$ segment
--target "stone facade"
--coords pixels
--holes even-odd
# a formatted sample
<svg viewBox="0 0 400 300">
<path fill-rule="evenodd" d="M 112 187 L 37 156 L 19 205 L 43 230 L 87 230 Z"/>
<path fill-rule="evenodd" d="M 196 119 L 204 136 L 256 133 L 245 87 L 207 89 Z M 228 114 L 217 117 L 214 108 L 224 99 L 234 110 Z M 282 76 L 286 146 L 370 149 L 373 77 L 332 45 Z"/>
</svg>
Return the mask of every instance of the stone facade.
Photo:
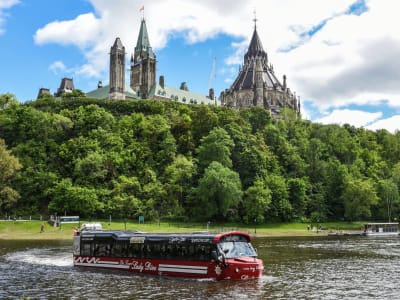
<svg viewBox="0 0 400 300">
<path fill-rule="evenodd" d="M 151 89 L 156 83 L 156 57 L 150 45 L 149 39 L 147 31 L 146 23 L 144 19 L 142 19 L 138 38 L 134 53 L 131 57 L 131 63 L 130 86 L 138 95 L 140 97 L 144 99 L 149 97 L 149 93 Z"/>
<path fill-rule="evenodd" d="M 110 50 L 110 63 L 109 82 L 110 86 L 109 93 L 109 99 L 125 99 L 125 48 L 122 44 L 121 40 L 117 37 L 114 44 Z"/>
<path fill-rule="evenodd" d="M 220 96 L 221 104 L 237 109 L 241 109 L 254 106 L 262 107 L 270 111 L 271 115 L 275 118 L 279 118 L 282 108 L 288 108 L 293 110 L 296 114 L 300 114 L 300 102 L 294 92 L 293 94 L 287 86 L 285 74 L 281 83 L 276 76 L 273 66 L 268 63 L 268 56 L 263 48 L 255 26 L 252 38 L 247 52 L 244 57 L 244 63 L 240 68 L 238 76 L 230 88 L 222 92 Z"/>
</svg>

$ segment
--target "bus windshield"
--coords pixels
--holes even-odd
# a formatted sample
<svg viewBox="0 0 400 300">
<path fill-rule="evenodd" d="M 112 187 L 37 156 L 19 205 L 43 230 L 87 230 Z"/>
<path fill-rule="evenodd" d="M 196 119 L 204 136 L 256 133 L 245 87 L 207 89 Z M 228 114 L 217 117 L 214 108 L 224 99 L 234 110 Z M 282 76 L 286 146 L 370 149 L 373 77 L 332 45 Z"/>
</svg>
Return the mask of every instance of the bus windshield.
<svg viewBox="0 0 400 300">
<path fill-rule="evenodd" d="M 256 257 L 257 255 L 256 251 L 255 250 L 251 244 L 246 242 L 221 242 L 217 245 L 219 245 L 219 249 L 223 252 L 226 258 L 234 258 L 246 256 L 247 257 Z"/>
</svg>

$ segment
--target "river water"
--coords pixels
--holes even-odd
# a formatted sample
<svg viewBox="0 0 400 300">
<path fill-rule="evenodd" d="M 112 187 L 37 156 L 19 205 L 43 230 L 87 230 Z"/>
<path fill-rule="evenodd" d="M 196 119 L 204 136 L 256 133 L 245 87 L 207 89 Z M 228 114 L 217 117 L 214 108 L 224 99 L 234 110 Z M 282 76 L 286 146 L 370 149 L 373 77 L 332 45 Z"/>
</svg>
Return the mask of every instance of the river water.
<svg viewBox="0 0 400 300">
<path fill-rule="evenodd" d="M 259 279 L 236 282 L 228 281 L 191 280 L 135 275 L 119 271 L 105 271 L 81 269 L 72 267 L 71 242 L 47 241 L 10 241 L 0 240 L 0 299 L 182 299 L 400 299 L 400 238 L 349 237 L 256 238 L 253 243 L 264 262 L 265 268 L 264 275 Z"/>
</svg>

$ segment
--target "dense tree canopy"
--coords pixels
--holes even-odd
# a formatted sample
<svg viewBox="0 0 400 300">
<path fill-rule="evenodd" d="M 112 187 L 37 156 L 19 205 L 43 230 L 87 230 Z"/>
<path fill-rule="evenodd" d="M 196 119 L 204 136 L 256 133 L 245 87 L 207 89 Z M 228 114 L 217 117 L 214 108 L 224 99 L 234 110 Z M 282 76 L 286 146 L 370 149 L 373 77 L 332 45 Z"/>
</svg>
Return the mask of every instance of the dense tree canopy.
<svg viewBox="0 0 400 300">
<path fill-rule="evenodd" d="M 371 131 L 346 125 L 321 125 L 298 119 L 286 111 L 279 120 L 273 120 L 266 110 L 256 107 L 239 111 L 227 108 L 201 105 L 183 105 L 178 103 L 147 100 L 133 101 L 98 100 L 86 98 L 79 92 L 60 99 L 45 95 L 36 101 L 20 104 L 11 93 L 0 95 L 0 214 L 76 214 L 89 217 L 102 217 L 131 218 L 143 215 L 148 219 L 169 218 L 187 220 L 215 221 L 272 222 L 300 220 L 321 222 L 327 220 L 396 220 L 400 213 L 400 133 L 391 134 L 385 130 Z"/>
</svg>

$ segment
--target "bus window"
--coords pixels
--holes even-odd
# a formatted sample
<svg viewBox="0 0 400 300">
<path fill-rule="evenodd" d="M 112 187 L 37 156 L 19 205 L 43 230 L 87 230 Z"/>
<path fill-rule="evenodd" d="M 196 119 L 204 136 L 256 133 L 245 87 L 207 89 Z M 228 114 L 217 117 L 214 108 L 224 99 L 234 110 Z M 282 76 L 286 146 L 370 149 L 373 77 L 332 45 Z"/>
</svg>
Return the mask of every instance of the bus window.
<svg viewBox="0 0 400 300">
<path fill-rule="evenodd" d="M 110 256 L 111 249 L 111 245 L 108 240 L 104 241 L 100 240 L 96 241 L 95 240 L 94 252 L 94 256 Z"/>
<path fill-rule="evenodd" d="M 112 251 L 111 256 L 116 257 L 126 257 L 127 253 L 127 241 L 115 241 L 113 248 L 112 246 Z"/>
<path fill-rule="evenodd" d="M 233 258 L 245 256 L 256 257 L 257 255 L 256 251 L 254 249 L 250 243 L 244 242 L 222 242 L 218 244 L 218 246 L 221 252 L 223 252 L 226 258 Z"/>
<path fill-rule="evenodd" d="M 91 241 L 82 241 L 80 246 L 81 256 L 93 256 L 93 242 Z"/>
</svg>

